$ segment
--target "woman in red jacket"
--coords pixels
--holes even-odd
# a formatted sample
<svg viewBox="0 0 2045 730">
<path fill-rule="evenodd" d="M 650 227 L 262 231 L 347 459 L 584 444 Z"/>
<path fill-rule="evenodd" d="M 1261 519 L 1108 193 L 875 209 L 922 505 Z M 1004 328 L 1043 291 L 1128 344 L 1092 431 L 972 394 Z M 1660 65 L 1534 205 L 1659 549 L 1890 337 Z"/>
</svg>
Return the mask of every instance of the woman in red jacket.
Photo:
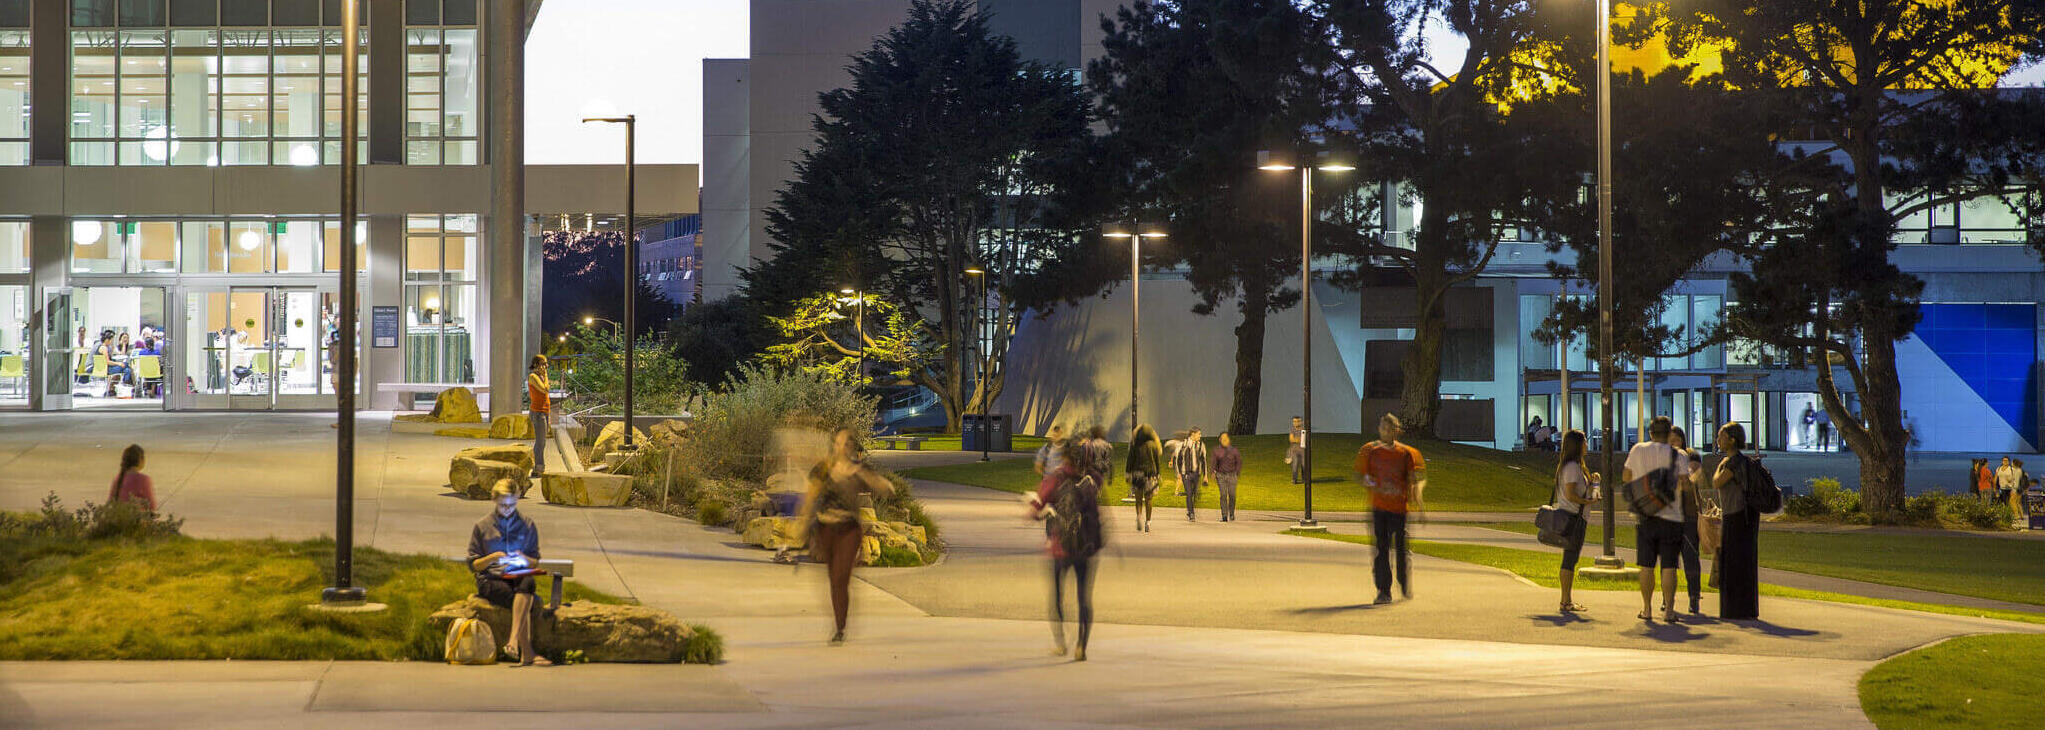
<svg viewBox="0 0 2045 730">
<path fill-rule="evenodd" d="M 123 500 L 132 500 L 145 511 L 154 512 L 157 506 L 153 493 L 153 484 L 150 478 L 140 471 L 144 464 L 144 450 L 138 445 L 131 444 L 122 451 L 120 473 L 112 484 L 107 499 L 108 505 Z"/>
</svg>

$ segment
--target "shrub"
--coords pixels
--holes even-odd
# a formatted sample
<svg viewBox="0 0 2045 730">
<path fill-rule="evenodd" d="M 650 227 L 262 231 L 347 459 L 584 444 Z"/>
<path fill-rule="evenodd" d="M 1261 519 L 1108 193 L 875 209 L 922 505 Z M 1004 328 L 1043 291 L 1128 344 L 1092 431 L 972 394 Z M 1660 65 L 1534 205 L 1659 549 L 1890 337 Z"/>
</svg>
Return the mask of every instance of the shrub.
<svg viewBox="0 0 2045 730">
<path fill-rule="evenodd" d="M 875 567 L 913 567 L 926 564 L 923 556 L 914 550 L 884 545 L 880 550 L 875 563 Z"/>
<path fill-rule="evenodd" d="M 1866 514 L 1859 490 L 1846 489 L 1834 478 L 1819 478 L 1810 481 L 1810 494 L 1793 496 L 1785 501 L 1785 516 L 1798 521 L 1894 525 L 1940 529 L 2002 530 L 2010 528 L 2013 515 L 2006 504 L 1981 500 L 1969 495 L 1955 495 L 1937 491 L 1906 498 L 1901 510 L 1879 514 Z"/>
<path fill-rule="evenodd" d="M 621 415 L 625 385 L 623 369 L 625 341 L 614 328 L 578 325 L 570 336 L 570 343 L 580 354 L 571 357 L 563 368 L 557 362 L 555 378 L 560 379 L 571 394 L 596 401 L 582 405 L 594 407 L 594 414 Z M 638 343 L 634 355 L 634 411 L 641 414 L 680 414 L 702 388 L 688 379 L 686 363 L 647 337 Z"/>
<path fill-rule="evenodd" d="M 854 428 L 864 440 L 875 419 L 875 399 L 860 395 L 854 387 L 831 381 L 819 374 L 798 372 L 779 373 L 750 365 L 731 378 L 717 392 L 706 395 L 691 430 L 693 434 L 682 450 L 687 470 L 707 478 L 735 479 L 756 484 L 764 482 L 775 430 L 795 425 L 830 432 L 842 427 Z"/>
<path fill-rule="evenodd" d="M 694 664 L 716 664 L 721 663 L 724 651 L 723 639 L 716 631 L 702 624 L 690 624 L 692 636 L 684 650 L 684 662 Z"/>
<path fill-rule="evenodd" d="M 184 519 L 156 514 L 128 501 L 105 504 L 88 503 L 74 511 L 64 509 L 59 498 L 53 491 L 45 496 L 37 513 L 0 513 L 0 536 L 47 537 L 66 539 L 158 538 L 178 535 Z"/>
<path fill-rule="evenodd" d="M 702 524 L 708 526 L 724 526 L 729 520 L 728 507 L 721 501 L 706 501 L 698 504 L 696 511 L 698 521 Z"/>
</svg>

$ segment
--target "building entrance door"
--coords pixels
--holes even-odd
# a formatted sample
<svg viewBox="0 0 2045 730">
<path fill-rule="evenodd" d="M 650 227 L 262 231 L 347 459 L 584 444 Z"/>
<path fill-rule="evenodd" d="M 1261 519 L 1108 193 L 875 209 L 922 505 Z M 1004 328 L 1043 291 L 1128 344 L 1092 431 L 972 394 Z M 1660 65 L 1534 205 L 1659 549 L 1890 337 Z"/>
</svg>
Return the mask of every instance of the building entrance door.
<svg viewBox="0 0 2045 730">
<path fill-rule="evenodd" d="M 41 314 L 39 318 L 42 355 L 36 375 L 37 387 L 41 389 L 41 410 L 54 411 L 70 410 L 72 406 L 72 392 L 79 365 L 77 340 L 80 335 L 74 331 L 72 304 L 73 290 L 67 287 L 43 288 Z"/>
</svg>

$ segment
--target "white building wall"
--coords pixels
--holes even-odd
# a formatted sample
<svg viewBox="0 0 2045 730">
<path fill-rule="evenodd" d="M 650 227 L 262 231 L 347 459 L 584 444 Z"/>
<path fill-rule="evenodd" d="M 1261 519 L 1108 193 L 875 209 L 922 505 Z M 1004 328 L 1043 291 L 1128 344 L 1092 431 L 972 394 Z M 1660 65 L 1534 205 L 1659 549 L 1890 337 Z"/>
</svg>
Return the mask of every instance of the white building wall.
<svg viewBox="0 0 2045 730">
<path fill-rule="evenodd" d="M 704 116 L 702 214 L 702 301 L 716 301 L 737 292 L 740 269 L 749 265 L 761 252 L 754 252 L 751 241 L 752 215 L 748 182 L 750 161 L 750 112 L 749 59 L 706 59 L 703 64 Z"/>
</svg>

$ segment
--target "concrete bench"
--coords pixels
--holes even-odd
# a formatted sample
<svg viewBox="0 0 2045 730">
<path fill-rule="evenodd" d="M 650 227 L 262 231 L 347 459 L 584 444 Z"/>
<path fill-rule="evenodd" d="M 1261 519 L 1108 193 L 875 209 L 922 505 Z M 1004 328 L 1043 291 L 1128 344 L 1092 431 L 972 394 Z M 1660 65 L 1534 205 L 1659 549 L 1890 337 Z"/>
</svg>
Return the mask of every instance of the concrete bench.
<svg viewBox="0 0 2045 730">
<path fill-rule="evenodd" d="M 886 444 L 888 450 L 895 450 L 897 444 L 904 445 L 907 450 L 921 450 L 921 445 L 929 437 L 915 436 L 905 436 L 897 435 L 877 437 L 876 440 Z"/>
<path fill-rule="evenodd" d="M 542 559 L 535 562 L 535 567 L 544 571 L 551 580 L 549 599 L 544 611 L 551 613 L 562 605 L 563 585 L 564 579 L 574 575 L 574 561 L 563 559 Z"/>
</svg>

